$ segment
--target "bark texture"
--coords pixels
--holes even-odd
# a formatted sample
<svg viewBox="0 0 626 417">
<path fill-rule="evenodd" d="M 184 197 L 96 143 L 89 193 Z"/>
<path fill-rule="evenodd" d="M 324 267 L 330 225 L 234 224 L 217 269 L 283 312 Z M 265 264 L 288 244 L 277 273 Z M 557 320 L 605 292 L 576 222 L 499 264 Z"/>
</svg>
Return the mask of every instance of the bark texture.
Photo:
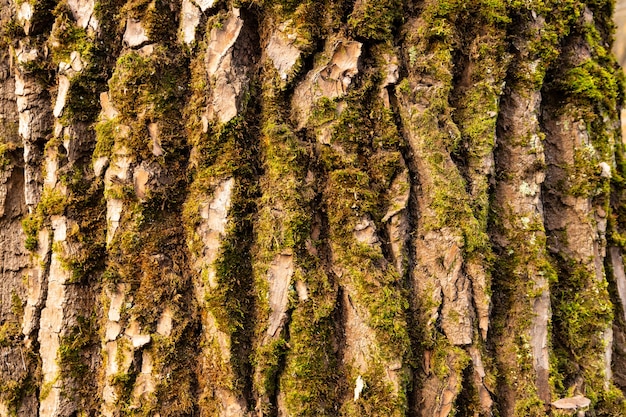
<svg viewBox="0 0 626 417">
<path fill-rule="evenodd" d="M 569 0 L 304 0 L 0 0 L 0 416 L 209 416 L 213 417 L 312 416 L 624 416 L 626 380 L 626 163 L 620 123 L 624 76 L 611 52 L 613 2 Z"/>
</svg>

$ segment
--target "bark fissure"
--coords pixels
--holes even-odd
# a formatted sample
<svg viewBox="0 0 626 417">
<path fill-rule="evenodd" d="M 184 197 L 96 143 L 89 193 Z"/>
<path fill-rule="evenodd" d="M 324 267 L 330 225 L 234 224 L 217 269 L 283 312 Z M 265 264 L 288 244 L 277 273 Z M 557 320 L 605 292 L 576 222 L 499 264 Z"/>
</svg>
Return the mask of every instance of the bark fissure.
<svg viewBox="0 0 626 417">
<path fill-rule="evenodd" d="M 0 416 L 144 415 L 233 417 L 292 416 L 538 416 L 561 413 L 563 407 L 595 415 L 624 415 L 626 332 L 624 328 L 624 165 L 618 113 L 623 96 L 618 69 L 611 54 L 611 1 L 561 1 L 359 0 L 353 1 L 75 0 L 0 0 L 0 359 Z"/>
</svg>

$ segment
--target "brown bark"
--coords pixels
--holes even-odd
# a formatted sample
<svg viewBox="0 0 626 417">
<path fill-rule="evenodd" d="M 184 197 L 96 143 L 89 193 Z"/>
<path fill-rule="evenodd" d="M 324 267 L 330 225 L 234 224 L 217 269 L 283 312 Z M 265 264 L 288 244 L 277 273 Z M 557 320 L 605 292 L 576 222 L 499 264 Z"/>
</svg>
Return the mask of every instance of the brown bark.
<svg viewBox="0 0 626 417">
<path fill-rule="evenodd" d="M 625 169 L 619 118 L 623 96 L 621 69 L 610 51 L 612 2 L 556 1 L 263 1 L 163 0 L 128 2 L 114 0 L 0 1 L 0 292 L 0 416 L 158 415 L 163 416 L 461 416 L 624 415 L 626 379 L 626 279 L 622 253 L 626 244 Z"/>
</svg>

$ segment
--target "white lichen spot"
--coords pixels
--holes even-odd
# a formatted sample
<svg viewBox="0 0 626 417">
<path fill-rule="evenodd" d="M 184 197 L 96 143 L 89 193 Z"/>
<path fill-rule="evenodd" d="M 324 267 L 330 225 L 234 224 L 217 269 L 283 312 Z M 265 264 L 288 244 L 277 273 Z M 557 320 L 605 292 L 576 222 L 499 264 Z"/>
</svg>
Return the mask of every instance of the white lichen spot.
<svg viewBox="0 0 626 417">
<path fill-rule="evenodd" d="M 307 285 L 302 281 L 298 280 L 295 284 L 295 288 L 298 295 L 299 300 L 301 301 L 305 301 L 309 298 L 308 293 Z"/>
<path fill-rule="evenodd" d="M 540 136 L 536 134 L 533 134 L 530 139 L 530 147 L 532 152 L 535 153 L 539 153 L 543 148 Z"/>
<path fill-rule="evenodd" d="M 356 382 L 354 390 L 354 400 L 355 402 L 359 399 L 362 392 L 366 386 L 366 385 L 361 375 L 360 374 L 356 380 Z"/>
<path fill-rule="evenodd" d="M 522 182 L 519 188 L 519 192 L 524 196 L 535 196 L 536 192 L 534 188 L 526 182 Z"/>
<path fill-rule="evenodd" d="M 527 229 L 530 223 L 530 219 L 529 218 L 524 216 L 525 217 L 521 217 L 520 220 L 521 223 L 523 228 L 526 229 Z"/>
<path fill-rule="evenodd" d="M 24 1 L 20 6 L 17 12 L 17 16 L 18 20 L 22 22 L 29 21 L 31 20 L 33 13 L 32 7 L 30 3 L 26 1 Z"/>
</svg>

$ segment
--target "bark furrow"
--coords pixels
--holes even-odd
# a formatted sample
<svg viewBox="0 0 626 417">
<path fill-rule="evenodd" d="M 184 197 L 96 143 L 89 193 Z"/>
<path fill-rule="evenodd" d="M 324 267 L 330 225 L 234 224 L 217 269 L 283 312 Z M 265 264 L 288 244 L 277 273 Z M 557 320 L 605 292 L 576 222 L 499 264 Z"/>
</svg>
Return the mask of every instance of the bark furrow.
<svg viewBox="0 0 626 417">
<path fill-rule="evenodd" d="M 359 416 L 517 416 L 572 415 L 616 416 L 626 414 L 626 280 L 623 251 L 626 246 L 626 167 L 620 125 L 623 77 L 612 52 L 611 1 L 363 0 L 318 1 L 266 0 L 0 0 L 0 416 Z"/>
</svg>

